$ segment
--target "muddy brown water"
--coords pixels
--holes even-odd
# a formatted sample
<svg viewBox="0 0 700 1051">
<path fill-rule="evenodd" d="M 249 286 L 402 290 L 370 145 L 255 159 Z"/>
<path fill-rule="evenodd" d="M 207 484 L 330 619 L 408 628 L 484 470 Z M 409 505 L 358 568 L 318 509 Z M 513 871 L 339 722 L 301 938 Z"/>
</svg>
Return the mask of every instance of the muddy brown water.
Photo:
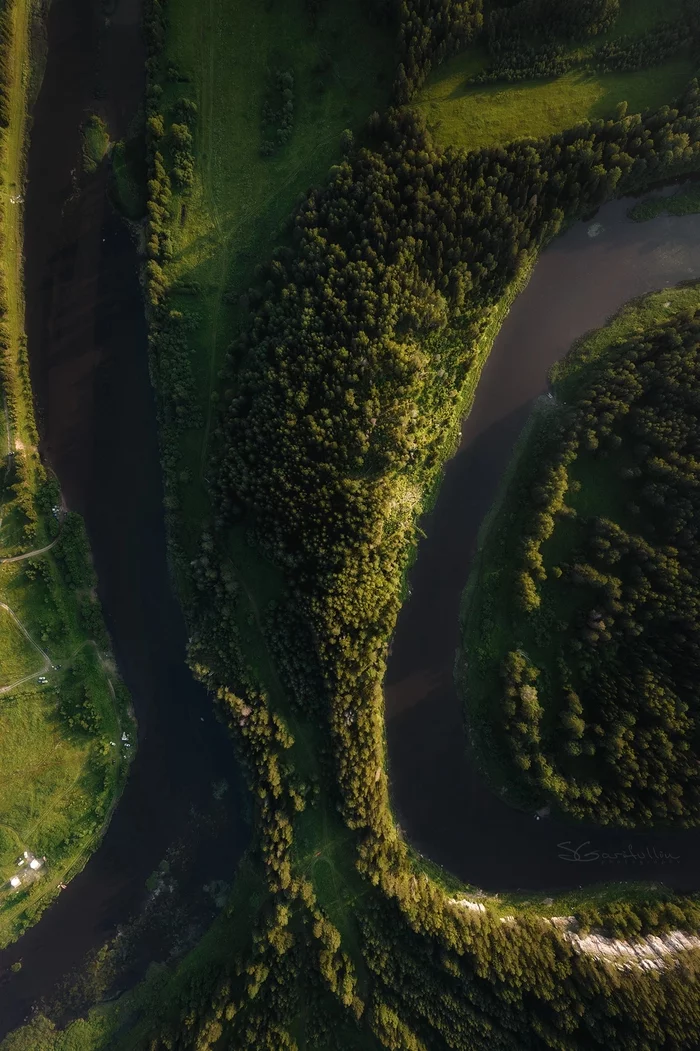
<svg viewBox="0 0 700 1051">
<path fill-rule="evenodd" d="M 420 541 L 409 581 L 411 593 L 399 616 L 385 681 L 386 721 L 393 806 L 404 833 L 420 852 L 470 883 L 488 890 L 570 888 L 606 881 L 651 880 L 688 892 L 700 888 L 700 832 L 634 832 L 589 826 L 550 817 L 539 819 L 506 805 L 483 780 L 468 749 L 462 705 L 453 680 L 461 596 L 470 571 L 479 528 L 496 495 L 516 441 L 536 399 L 547 389 L 547 372 L 578 336 L 601 325 L 629 299 L 700 275 L 700 216 L 662 217 L 639 225 L 625 218 L 629 202 L 620 199 L 603 207 L 591 222 L 576 224 L 544 251 L 524 292 L 518 297 L 499 334 L 483 374 L 471 414 L 463 425 L 461 448 L 447 466 L 435 509 L 421 524 L 427 538 Z"/>
<path fill-rule="evenodd" d="M 124 135 L 143 101 L 144 57 L 140 0 L 53 0 L 48 18 L 48 58 L 43 82 L 33 113 L 25 212 L 26 328 L 43 454 L 58 476 L 68 506 L 85 516 L 96 567 L 100 594 L 120 673 L 130 690 L 139 724 L 139 744 L 126 787 L 100 847 L 34 928 L 0 955 L 0 1035 L 20 1023 L 33 1003 L 141 909 L 147 896 L 146 881 L 172 844 L 184 836 L 201 861 L 195 881 L 230 880 L 249 837 L 242 818 L 243 798 L 230 738 L 213 715 L 211 702 L 185 665 L 186 628 L 168 574 L 154 402 L 148 375 L 146 330 L 136 252 L 130 233 L 108 204 L 104 169 L 78 189 L 73 178 L 80 153 L 80 123 L 93 110 L 106 117 L 114 141 Z M 226 808 L 212 842 L 212 824 L 199 818 L 213 806 Z M 220 803 L 213 802 L 214 786 L 229 783 Z M 22 971 L 11 973 L 8 966 L 22 959 Z"/>
</svg>

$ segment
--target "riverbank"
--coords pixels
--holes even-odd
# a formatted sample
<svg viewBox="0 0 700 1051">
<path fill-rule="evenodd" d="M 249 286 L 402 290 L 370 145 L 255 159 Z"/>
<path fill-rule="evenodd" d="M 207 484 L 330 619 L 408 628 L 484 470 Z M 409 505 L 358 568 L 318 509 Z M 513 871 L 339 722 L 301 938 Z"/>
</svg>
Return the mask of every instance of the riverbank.
<svg viewBox="0 0 700 1051">
<path fill-rule="evenodd" d="M 126 779 L 134 741 L 127 695 L 116 671 L 94 586 L 95 581 L 82 520 L 64 509 L 59 489 L 40 459 L 24 328 L 23 220 L 29 107 L 41 78 L 42 9 L 34 0 L 14 0 L 3 9 L 3 59 L 8 123 L 0 138 L 0 169 L 2 173 L 2 325 L 5 420 L 0 521 L 0 597 L 4 613 L 0 643 L 0 731 L 2 746 L 3 789 L 0 810 L 0 878 L 20 880 L 16 889 L 7 881 L 0 890 L 0 946 L 6 945 L 34 923 L 59 892 L 83 866 L 100 841 Z M 26 850 L 43 861 L 36 873 L 18 871 L 17 858 Z"/>
<path fill-rule="evenodd" d="M 32 930 L 0 955 L 3 987 L 0 1026 L 4 1032 L 20 1023 L 37 999 L 54 1000 L 55 986 L 115 936 L 120 925 L 143 931 L 114 981 L 136 982 L 151 962 L 185 950 L 217 912 L 219 896 L 206 889 L 230 883 L 248 840 L 235 760 L 227 735 L 185 665 L 186 630 L 168 576 L 154 405 L 148 376 L 147 341 L 137 250 L 130 232 L 108 202 L 109 171 L 107 159 L 92 173 L 80 174 L 85 118 L 91 113 L 102 117 L 113 142 L 127 138 L 144 96 L 144 57 L 139 2 L 127 0 L 114 4 L 107 22 L 101 0 L 54 0 L 48 12 L 46 65 L 40 91 L 33 106 L 24 215 L 27 351 L 38 412 L 41 455 L 60 483 L 65 503 L 85 520 L 93 556 L 99 596 L 118 669 L 130 693 L 138 721 L 138 738 L 127 741 L 136 753 L 125 788 L 106 833 L 92 859 Z M 167 861 L 170 915 L 151 922 L 149 879 Z"/>
<path fill-rule="evenodd" d="M 698 823 L 693 761 L 685 762 L 686 749 L 693 747 L 696 714 L 691 696 L 661 709 L 658 700 L 684 693 L 674 679 L 673 667 L 692 668 L 692 650 L 664 660 L 666 595 L 676 608 L 683 608 L 694 582 L 668 575 L 677 558 L 685 571 L 694 565 L 692 542 L 681 530 L 666 538 L 686 475 L 676 477 L 674 490 L 664 489 L 666 456 L 683 463 L 682 438 L 694 427 L 693 319 L 700 305 L 699 288 L 686 284 L 628 305 L 602 329 L 581 339 L 552 370 L 552 404 L 531 417 L 510 468 L 463 605 L 460 683 L 480 761 L 501 772 L 496 784 L 510 796 L 528 794 L 531 808 L 554 803 L 582 818 L 632 826 Z M 656 669 L 656 703 L 637 686 L 628 694 L 624 686 L 638 675 L 651 675 L 644 658 L 637 659 L 631 634 L 616 627 L 618 621 L 645 636 L 642 650 Z M 653 567 L 657 599 L 651 621 L 646 612 L 643 561 Z M 577 421 L 595 401 L 606 399 L 606 426 L 596 432 L 595 409 L 588 409 L 587 431 Z M 654 384 L 676 362 L 669 391 L 684 392 L 685 400 L 662 395 Z M 617 695 L 603 668 L 608 663 L 627 669 Z M 510 677 L 516 664 L 525 682 L 522 713 Z M 657 519 L 649 495 L 666 495 L 664 519 Z M 671 349 L 683 336 L 689 341 L 678 365 Z M 657 451 L 648 461 L 639 455 L 645 440 Z M 627 345 L 631 364 L 620 361 L 616 347 Z M 694 632 L 692 616 L 686 614 L 683 639 Z M 668 439 L 655 445 L 662 431 L 677 436 L 678 448 Z M 664 741 L 664 759 L 657 765 L 657 741 Z M 595 681 L 594 705 L 589 690 Z M 646 764 L 655 766 L 651 779 Z"/>
<path fill-rule="evenodd" d="M 387 674 L 387 730 L 393 802 L 401 825 L 417 848 L 472 885 L 495 891 L 558 886 L 628 878 L 662 878 L 679 889 L 694 891 L 693 867 L 697 856 L 696 838 L 661 834 L 658 849 L 681 858 L 671 866 L 617 864 L 608 870 L 570 865 L 558 857 L 557 843 L 591 840 L 599 850 L 615 854 L 626 836 L 548 817 L 538 821 L 509 807 L 483 783 L 464 734 L 460 702 L 453 684 L 453 658 L 459 642 L 458 613 L 480 523 L 491 507 L 511 450 L 527 419 L 533 400 L 546 391 L 546 371 L 568 348 L 573 338 L 605 320 L 630 297 L 697 272 L 692 245 L 697 217 L 660 219 L 640 226 L 626 220 L 627 203 L 620 201 L 606 205 L 593 220 L 573 225 L 542 253 L 527 287 L 506 317 L 480 382 L 474 409 L 465 423 L 460 452 L 447 464 L 436 507 L 420 527 L 427 536 L 418 544 L 418 556 L 408 577 L 411 594 L 399 617 Z M 644 834 L 633 835 L 635 849 L 647 846 Z M 469 846 L 475 840 L 487 846 L 475 853 Z"/>
</svg>

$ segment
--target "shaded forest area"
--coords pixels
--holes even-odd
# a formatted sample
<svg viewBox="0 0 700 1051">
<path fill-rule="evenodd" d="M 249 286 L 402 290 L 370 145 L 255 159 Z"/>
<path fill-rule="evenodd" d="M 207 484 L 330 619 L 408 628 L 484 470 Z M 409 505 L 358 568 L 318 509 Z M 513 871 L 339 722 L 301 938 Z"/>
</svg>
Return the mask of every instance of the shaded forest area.
<svg viewBox="0 0 700 1051">
<path fill-rule="evenodd" d="M 532 478 L 527 468 L 513 481 L 524 509 L 518 537 L 512 539 L 519 553 L 511 582 L 510 650 L 501 656 L 502 693 L 493 723 L 521 777 L 576 816 L 621 825 L 669 823 L 694 824 L 700 819 L 697 745 L 700 716 L 696 691 L 698 648 L 698 555 L 696 547 L 698 422 L 697 418 L 699 326 L 697 315 L 683 315 L 620 346 L 578 373 L 574 393 L 563 390 L 564 406 L 537 431 L 536 448 L 525 452 L 526 462 L 539 464 Z M 499 659 L 487 642 L 478 661 Z"/>
</svg>

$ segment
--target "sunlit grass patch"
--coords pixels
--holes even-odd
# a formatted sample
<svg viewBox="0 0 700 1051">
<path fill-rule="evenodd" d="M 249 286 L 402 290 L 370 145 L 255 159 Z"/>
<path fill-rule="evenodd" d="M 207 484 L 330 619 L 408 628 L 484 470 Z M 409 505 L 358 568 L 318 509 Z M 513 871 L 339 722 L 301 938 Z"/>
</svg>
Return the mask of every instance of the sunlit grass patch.
<svg viewBox="0 0 700 1051">
<path fill-rule="evenodd" d="M 442 146 L 452 145 L 474 149 L 505 144 L 519 139 L 547 137 L 588 119 L 613 117 L 618 103 L 627 101 L 629 114 L 660 106 L 679 94 L 693 75 L 694 66 L 690 57 L 680 58 L 640 72 L 597 74 L 575 71 L 555 79 L 475 85 L 466 84 L 468 76 L 475 71 L 475 56 L 466 53 L 445 64 L 430 81 L 419 97 L 417 107 L 424 116 L 438 144 Z"/>
<path fill-rule="evenodd" d="M 21 622 L 6 608 L 0 604 L 0 688 L 6 687 L 36 671 L 38 675 L 45 663 L 41 655 L 21 626 Z"/>
<path fill-rule="evenodd" d="M 109 138 L 106 125 L 100 116 L 92 115 L 86 120 L 82 130 L 82 156 L 84 169 L 88 174 L 95 171 L 105 156 L 109 146 Z"/>
</svg>

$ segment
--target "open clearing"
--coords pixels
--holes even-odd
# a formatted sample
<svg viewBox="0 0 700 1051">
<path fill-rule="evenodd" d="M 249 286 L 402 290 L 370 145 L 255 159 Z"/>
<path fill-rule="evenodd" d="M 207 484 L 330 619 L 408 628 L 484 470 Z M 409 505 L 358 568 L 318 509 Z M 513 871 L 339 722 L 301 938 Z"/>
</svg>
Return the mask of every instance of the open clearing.
<svg viewBox="0 0 700 1051">
<path fill-rule="evenodd" d="M 618 102 L 626 99 L 630 114 L 659 106 L 682 91 L 693 74 L 693 64 L 690 58 L 680 58 L 651 69 L 627 73 L 597 74 L 573 71 L 557 79 L 524 81 L 513 85 L 498 83 L 469 86 L 464 82 L 473 69 L 473 59 L 467 53 L 444 65 L 420 95 L 418 106 L 437 142 L 442 146 L 453 145 L 472 149 L 502 144 L 519 139 L 545 137 L 587 119 L 612 117 Z"/>
<path fill-rule="evenodd" d="M 483 84 L 469 84 L 468 80 L 488 67 L 488 57 L 484 49 L 474 47 L 457 55 L 433 73 L 416 101 L 437 143 L 442 146 L 452 145 L 472 149 L 503 144 L 523 138 L 541 138 L 561 131 L 587 119 L 612 117 L 619 102 L 626 100 L 630 114 L 666 104 L 685 88 L 696 67 L 690 54 L 678 56 L 662 64 L 638 71 L 600 74 L 578 68 L 558 78 L 546 78 L 510 83 L 500 81 Z M 627 36 L 640 37 L 658 22 L 675 17 L 681 9 L 683 0 L 622 0 L 622 14 L 609 32 L 571 46 L 570 52 L 583 61 L 601 43 Z"/>
</svg>

